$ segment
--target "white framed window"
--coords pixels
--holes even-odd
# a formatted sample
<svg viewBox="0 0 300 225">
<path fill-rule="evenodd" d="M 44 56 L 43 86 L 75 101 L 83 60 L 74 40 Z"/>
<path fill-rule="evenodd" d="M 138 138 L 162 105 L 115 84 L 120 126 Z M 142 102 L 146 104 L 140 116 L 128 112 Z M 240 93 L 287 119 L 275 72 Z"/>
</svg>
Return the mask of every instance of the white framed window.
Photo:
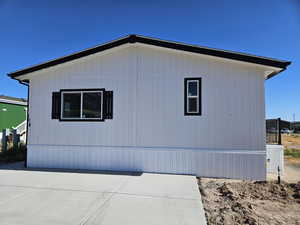
<svg viewBox="0 0 300 225">
<path fill-rule="evenodd" d="M 89 120 L 92 121 L 99 120 L 103 120 L 103 103 L 104 89 L 82 89 L 80 90 L 61 90 L 61 113 L 60 118 L 61 120 L 76 121 L 85 121 Z"/>
<path fill-rule="evenodd" d="M 201 78 L 185 78 L 185 89 L 184 87 L 185 93 L 185 115 L 201 115 Z"/>
</svg>

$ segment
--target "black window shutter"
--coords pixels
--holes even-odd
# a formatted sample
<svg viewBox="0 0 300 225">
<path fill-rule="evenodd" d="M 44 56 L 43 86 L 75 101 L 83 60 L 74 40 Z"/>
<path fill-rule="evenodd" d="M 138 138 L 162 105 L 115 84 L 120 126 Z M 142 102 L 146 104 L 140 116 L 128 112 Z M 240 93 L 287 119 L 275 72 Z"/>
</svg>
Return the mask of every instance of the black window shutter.
<svg viewBox="0 0 300 225">
<path fill-rule="evenodd" d="M 52 119 L 59 119 L 60 117 L 61 101 L 61 97 L 60 92 L 53 92 L 52 95 Z"/>
<path fill-rule="evenodd" d="M 113 92 L 111 91 L 105 91 L 104 94 L 104 105 L 103 103 L 104 109 L 103 108 L 104 115 L 104 119 L 113 119 Z"/>
</svg>

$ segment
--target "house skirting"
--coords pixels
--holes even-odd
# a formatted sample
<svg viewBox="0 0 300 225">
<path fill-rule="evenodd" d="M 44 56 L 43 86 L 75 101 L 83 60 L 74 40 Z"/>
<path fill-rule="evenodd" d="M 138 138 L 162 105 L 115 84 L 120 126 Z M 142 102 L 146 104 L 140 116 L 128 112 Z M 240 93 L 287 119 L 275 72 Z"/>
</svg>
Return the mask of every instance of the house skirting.
<svg viewBox="0 0 300 225">
<path fill-rule="evenodd" d="M 212 177 L 259 180 L 266 180 L 266 150 L 259 151 L 247 150 L 212 150 L 184 148 L 160 147 L 102 146 L 77 146 L 49 145 L 28 145 L 27 166 L 33 168 L 54 168 L 73 169 L 96 170 L 127 171 L 134 171 L 160 173 L 189 174 L 195 175 L 201 177 Z"/>
</svg>

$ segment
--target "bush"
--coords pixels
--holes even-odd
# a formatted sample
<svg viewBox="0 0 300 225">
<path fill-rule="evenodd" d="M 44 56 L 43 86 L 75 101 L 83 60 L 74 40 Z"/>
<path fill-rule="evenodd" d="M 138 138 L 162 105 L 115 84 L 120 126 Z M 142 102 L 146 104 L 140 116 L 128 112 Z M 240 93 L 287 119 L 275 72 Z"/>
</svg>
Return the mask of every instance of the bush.
<svg viewBox="0 0 300 225">
<path fill-rule="evenodd" d="M 25 145 L 19 145 L 18 149 L 14 150 L 16 149 L 11 148 L 4 152 L 0 152 L 0 162 L 6 163 L 11 162 L 24 161 L 26 157 L 27 150 Z"/>
<path fill-rule="evenodd" d="M 289 156 L 297 158 L 300 158 L 300 149 L 288 148 L 286 148 L 284 152 L 285 157 L 286 156 Z"/>
</svg>

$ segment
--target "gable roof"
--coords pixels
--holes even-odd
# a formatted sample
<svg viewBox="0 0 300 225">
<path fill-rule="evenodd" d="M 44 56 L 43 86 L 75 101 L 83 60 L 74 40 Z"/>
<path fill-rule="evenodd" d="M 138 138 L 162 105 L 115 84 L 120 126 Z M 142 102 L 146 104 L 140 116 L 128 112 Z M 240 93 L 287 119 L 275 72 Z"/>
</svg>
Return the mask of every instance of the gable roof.
<svg viewBox="0 0 300 225">
<path fill-rule="evenodd" d="M 22 105 L 26 106 L 27 104 L 27 100 L 23 98 L 9 97 L 11 96 L 0 95 L 0 103 L 13 104 L 18 105 Z"/>
<path fill-rule="evenodd" d="M 99 52 L 119 46 L 124 44 L 131 43 L 139 43 L 162 47 L 172 49 L 185 51 L 195 53 L 213 56 L 219 57 L 251 63 L 274 67 L 282 69 L 281 71 L 274 73 L 270 74 L 268 78 L 286 69 L 287 66 L 291 64 L 291 62 L 264 57 L 248 54 L 230 51 L 211 48 L 200 46 L 192 45 L 170 41 L 161 40 L 137 35 L 131 35 L 91 48 L 78 52 L 37 65 L 13 72 L 9 73 L 8 76 L 15 79 L 20 76 L 29 73 L 37 71 L 42 69 L 47 68 L 70 61 L 94 54 Z"/>
</svg>

